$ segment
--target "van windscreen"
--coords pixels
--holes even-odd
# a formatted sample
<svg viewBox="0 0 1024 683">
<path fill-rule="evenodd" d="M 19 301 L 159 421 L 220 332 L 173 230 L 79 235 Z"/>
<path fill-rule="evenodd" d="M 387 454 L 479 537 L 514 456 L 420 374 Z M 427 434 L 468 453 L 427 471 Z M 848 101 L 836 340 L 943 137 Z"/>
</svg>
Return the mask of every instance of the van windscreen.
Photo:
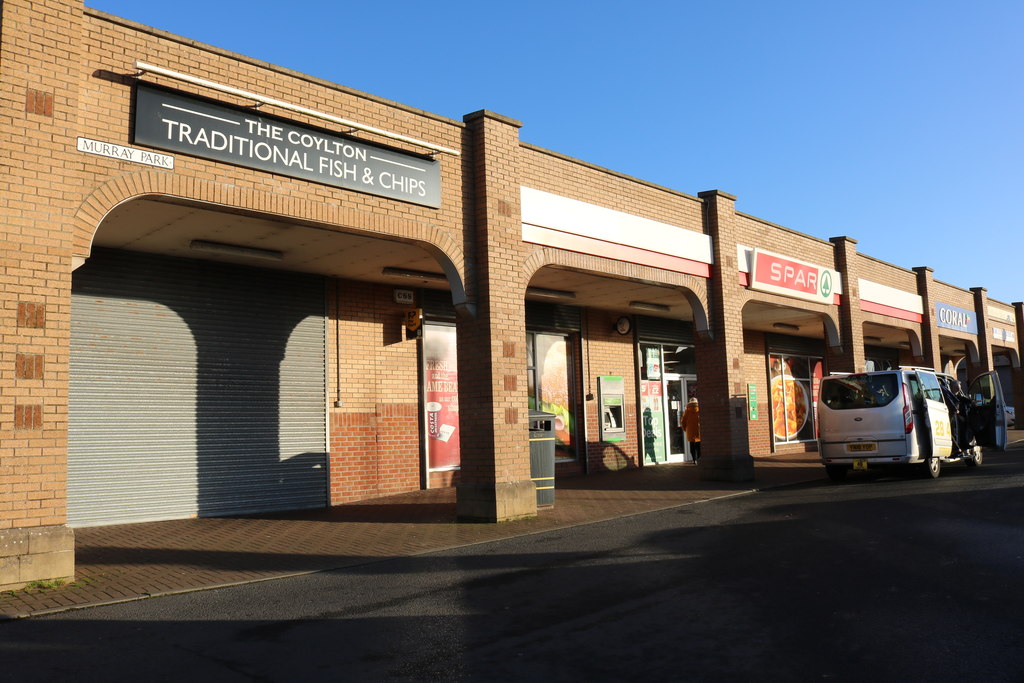
<svg viewBox="0 0 1024 683">
<path fill-rule="evenodd" d="M 858 409 L 886 406 L 898 395 L 898 375 L 893 372 L 883 374 L 854 374 L 841 377 L 830 377 L 821 383 L 821 402 L 833 410 Z"/>
</svg>

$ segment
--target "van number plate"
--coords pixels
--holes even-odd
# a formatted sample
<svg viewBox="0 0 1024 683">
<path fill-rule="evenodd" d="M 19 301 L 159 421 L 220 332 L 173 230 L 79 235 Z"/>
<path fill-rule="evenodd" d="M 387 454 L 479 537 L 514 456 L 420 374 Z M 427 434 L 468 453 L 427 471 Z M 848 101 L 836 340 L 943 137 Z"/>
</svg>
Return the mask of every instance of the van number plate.
<svg viewBox="0 0 1024 683">
<path fill-rule="evenodd" d="M 877 448 L 877 444 L 873 442 L 868 442 L 864 443 L 851 443 L 846 446 L 848 452 L 874 452 Z"/>
</svg>

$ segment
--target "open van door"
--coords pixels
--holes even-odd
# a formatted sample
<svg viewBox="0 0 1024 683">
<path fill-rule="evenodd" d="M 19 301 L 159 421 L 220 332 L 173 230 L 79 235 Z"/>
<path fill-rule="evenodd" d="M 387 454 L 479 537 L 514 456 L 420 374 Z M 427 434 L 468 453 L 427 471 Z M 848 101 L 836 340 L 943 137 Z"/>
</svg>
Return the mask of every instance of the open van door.
<svg viewBox="0 0 1024 683">
<path fill-rule="evenodd" d="M 1007 431 L 1004 399 L 999 380 L 994 371 L 977 376 L 971 383 L 968 393 L 971 403 L 969 422 L 978 445 L 995 448 L 1000 451 L 1005 451 L 1007 440 Z"/>
</svg>

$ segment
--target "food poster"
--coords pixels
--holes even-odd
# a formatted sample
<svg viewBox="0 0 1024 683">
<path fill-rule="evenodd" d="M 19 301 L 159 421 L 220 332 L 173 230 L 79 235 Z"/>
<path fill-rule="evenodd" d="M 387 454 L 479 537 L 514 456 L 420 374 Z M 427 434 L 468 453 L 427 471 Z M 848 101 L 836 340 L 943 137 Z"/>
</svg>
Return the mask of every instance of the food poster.
<svg viewBox="0 0 1024 683">
<path fill-rule="evenodd" d="M 427 436 L 427 456 L 429 469 L 450 469 L 460 466 L 458 382 L 457 369 L 456 327 L 426 324 L 424 330 L 424 405 Z"/>
<path fill-rule="evenodd" d="M 540 404 L 538 409 L 555 415 L 554 423 L 556 450 L 556 457 L 575 458 L 575 446 L 573 440 L 573 415 L 568 368 L 568 344 L 564 336 L 558 335 L 536 334 L 536 344 L 537 372 L 540 382 Z"/>
<path fill-rule="evenodd" d="M 815 438 L 815 420 L 812 413 L 813 401 L 821 375 L 821 360 L 813 358 L 775 354 L 771 354 L 769 358 L 770 366 L 770 387 L 772 427 L 774 442 L 779 443 L 809 441 Z"/>
<path fill-rule="evenodd" d="M 662 383 L 658 381 L 641 380 L 641 408 L 643 425 L 644 453 L 645 461 L 649 463 L 664 462 L 667 458 L 667 448 L 662 397 Z"/>
</svg>

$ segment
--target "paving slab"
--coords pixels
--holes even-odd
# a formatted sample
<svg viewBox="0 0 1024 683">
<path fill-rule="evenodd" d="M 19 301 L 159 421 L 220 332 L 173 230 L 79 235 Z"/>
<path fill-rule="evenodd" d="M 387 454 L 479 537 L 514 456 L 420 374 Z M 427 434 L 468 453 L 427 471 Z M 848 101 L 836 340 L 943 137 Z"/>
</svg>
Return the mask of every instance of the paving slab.
<svg viewBox="0 0 1024 683">
<path fill-rule="evenodd" d="M 0 592 L 0 618 L 18 618 L 89 606 L 272 579 L 363 564 L 628 516 L 791 484 L 825 479 L 824 471 L 814 454 L 757 459 L 753 482 L 708 482 L 700 479 L 698 466 L 681 463 L 558 479 L 554 506 L 540 509 L 536 518 L 496 524 L 456 522 L 454 488 L 417 491 L 323 509 L 259 515 L 177 520 L 75 529 L 76 561 L 75 582 L 59 587 Z"/>
</svg>

